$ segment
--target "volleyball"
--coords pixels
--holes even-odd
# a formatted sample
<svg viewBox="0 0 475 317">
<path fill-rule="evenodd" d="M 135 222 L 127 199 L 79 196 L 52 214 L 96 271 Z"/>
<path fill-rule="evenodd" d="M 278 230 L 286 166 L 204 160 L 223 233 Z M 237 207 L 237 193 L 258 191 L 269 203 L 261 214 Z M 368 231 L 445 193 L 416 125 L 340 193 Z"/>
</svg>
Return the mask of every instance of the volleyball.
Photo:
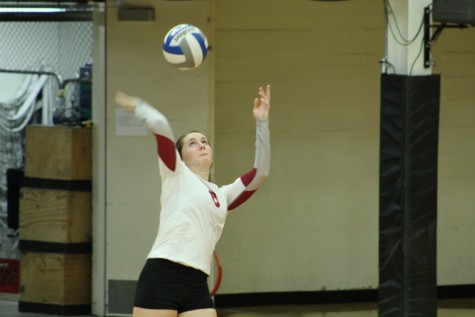
<svg viewBox="0 0 475 317">
<path fill-rule="evenodd" d="M 180 24 L 174 27 L 165 35 L 163 46 L 163 53 L 167 62 L 173 65 L 180 70 L 189 70 L 197 68 L 204 60 L 207 54 L 208 46 L 207 38 L 199 28 L 190 24 Z"/>
</svg>

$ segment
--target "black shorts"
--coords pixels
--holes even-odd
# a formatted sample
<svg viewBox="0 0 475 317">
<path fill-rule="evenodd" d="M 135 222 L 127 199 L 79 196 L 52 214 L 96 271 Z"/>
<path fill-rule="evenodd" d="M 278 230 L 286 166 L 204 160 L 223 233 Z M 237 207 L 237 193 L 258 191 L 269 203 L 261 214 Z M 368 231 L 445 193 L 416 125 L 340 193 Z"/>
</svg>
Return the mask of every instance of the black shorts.
<svg viewBox="0 0 475 317">
<path fill-rule="evenodd" d="M 164 259 L 148 259 L 140 275 L 135 296 L 134 306 L 147 309 L 166 309 L 175 310 L 180 313 L 198 309 L 214 308 L 214 304 L 211 298 L 207 281 L 208 276 L 202 271 L 189 267 Z"/>
</svg>

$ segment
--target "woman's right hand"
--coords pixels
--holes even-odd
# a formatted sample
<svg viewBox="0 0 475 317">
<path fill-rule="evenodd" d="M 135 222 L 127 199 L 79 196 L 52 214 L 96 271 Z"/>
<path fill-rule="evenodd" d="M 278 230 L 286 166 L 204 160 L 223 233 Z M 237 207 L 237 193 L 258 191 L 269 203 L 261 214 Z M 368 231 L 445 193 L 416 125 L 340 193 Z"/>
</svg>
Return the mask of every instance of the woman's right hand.
<svg viewBox="0 0 475 317">
<path fill-rule="evenodd" d="M 124 109 L 129 112 L 134 112 L 135 110 L 136 103 L 138 99 L 138 98 L 131 96 L 130 96 L 123 92 L 119 91 L 116 95 L 115 100 L 116 104 Z"/>
</svg>

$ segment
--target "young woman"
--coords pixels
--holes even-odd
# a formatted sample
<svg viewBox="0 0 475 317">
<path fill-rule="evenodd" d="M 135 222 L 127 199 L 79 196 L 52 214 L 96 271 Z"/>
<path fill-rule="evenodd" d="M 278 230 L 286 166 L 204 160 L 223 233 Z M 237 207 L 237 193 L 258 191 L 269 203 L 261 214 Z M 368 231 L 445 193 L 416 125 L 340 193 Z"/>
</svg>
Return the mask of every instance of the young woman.
<svg viewBox="0 0 475 317">
<path fill-rule="evenodd" d="M 160 222 L 157 236 L 139 278 L 135 297 L 133 317 L 216 317 L 216 311 L 209 292 L 207 280 L 211 267 L 214 248 L 221 235 L 227 213 L 233 210 L 248 199 L 260 186 L 268 175 L 270 163 L 270 149 L 268 123 L 271 93 L 269 85 L 264 88 L 260 87 L 253 104 L 253 115 L 256 122 L 256 150 L 254 163 L 251 169 L 232 183 L 221 187 L 209 181 L 210 170 L 213 163 L 213 152 L 207 137 L 199 132 L 191 132 L 179 138 L 176 144 L 169 124 L 165 116 L 141 99 L 119 92 L 116 96 L 116 103 L 139 118 L 153 133 L 157 141 L 160 174 L 162 182 Z"/>
</svg>

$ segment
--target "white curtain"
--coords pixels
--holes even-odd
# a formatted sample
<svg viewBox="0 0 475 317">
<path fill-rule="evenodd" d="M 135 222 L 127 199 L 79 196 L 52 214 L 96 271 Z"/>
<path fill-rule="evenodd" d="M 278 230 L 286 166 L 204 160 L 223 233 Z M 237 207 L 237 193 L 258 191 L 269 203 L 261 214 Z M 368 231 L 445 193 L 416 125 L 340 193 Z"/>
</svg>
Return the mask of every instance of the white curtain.
<svg viewBox="0 0 475 317">
<path fill-rule="evenodd" d="M 3 234 L 0 239 L 3 246 L 9 246 L 5 233 L 7 228 L 7 169 L 23 169 L 24 165 L 24 139 L 26 126 L 33 121 L 47 125 L 52 125 L 52 117 L 55 100 L 58 93 L 58 84 L 55 78 L 45 75 L 31 75 L 4 73 L 0 73 L 0 123 L 0 225 L 5 230 L 0 230 Z M 12 248 L 1 248 L 0 257 L 11 257 Z M 38 98 L 41 92 L 42 98 Z"/>
</svg>

